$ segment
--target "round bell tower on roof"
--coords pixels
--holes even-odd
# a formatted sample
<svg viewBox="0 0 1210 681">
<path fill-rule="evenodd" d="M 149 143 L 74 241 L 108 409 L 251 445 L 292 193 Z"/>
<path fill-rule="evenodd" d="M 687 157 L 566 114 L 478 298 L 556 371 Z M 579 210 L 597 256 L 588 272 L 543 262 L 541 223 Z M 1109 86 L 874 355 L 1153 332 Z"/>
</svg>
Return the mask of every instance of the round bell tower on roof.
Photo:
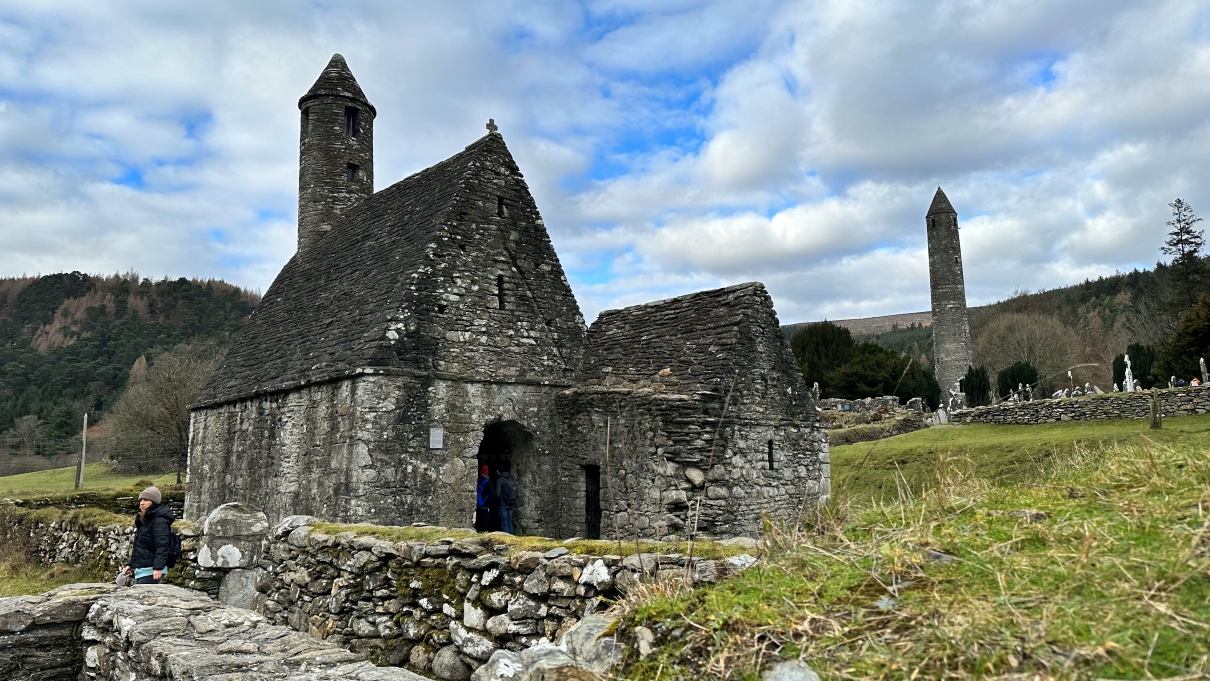
<svg viewBox="0 0 1210 681">
<path fill-rule="evenodd" d="M 338 53 L 333 55 L 328 64 L 312 86 L 304 96 L 300 98 L 298 105 L 301 110 L 307 102 L 318 97 L 327 96 L 344 97 L 355 101 L 367 107 L 372 116 L 376 116 L 376 109 L 368 100 L 348 67 L 344 57 Z"/>
<path fill-rule="evenodd" d="M 373 123 L 376 113 L 340 54 L 334 54 L 314 84 L 299 101 L 300 119 L 299 205 L 298 210 L 298 253 L 305 252 L 332 230 L 339 219 L 347 210 L 373 194 Z"/>
</svg>

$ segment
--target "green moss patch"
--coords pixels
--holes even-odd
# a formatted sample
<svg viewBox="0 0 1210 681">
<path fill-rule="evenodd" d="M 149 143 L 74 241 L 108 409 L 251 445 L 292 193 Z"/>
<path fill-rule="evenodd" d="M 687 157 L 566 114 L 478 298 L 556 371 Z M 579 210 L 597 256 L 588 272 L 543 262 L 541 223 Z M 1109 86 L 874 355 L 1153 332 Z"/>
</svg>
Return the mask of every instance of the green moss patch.
<svg viewBox="0 0 1210 681">
<path fill-rule="evenodd" d="M 370 536 L 394 543 L 407 542 L 432 543 L 441 539 L 452 539 L 457 540 L 475 537 L 485 538 L 496 544 L 506 544 L 518 551 L 537 551 L 544 552 L 557 547 L 564 547 L 574 554 L 602 556 L 607 555 L 629 555 L 648 552 L 669 553 L 686 553 L 689 547 L 687 542 L 672 543 L 626 540 L 620 542 L 601 540 L 580 540 L 568 542 L 543 537 L 517 536 L 500 533 L 481 534 L 469 529 L 425 527 L 380 526 L 365 524 L 316 523 L 313 527 L 323 534 L 334 535 L 344 532 L 352 532 L 359 536 Z M 693 555 L 708 559 L 724 558 L 745 553 L 745 549 L 721 544 L 706 540 L 694 541 Z"/>
</svg>

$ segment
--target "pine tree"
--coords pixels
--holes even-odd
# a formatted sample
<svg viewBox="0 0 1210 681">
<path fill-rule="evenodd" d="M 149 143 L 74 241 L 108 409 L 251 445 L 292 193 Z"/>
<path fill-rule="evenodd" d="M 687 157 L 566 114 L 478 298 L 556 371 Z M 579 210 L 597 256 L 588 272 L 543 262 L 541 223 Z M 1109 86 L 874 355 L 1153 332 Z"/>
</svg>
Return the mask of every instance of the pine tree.
<svg viewBox="0 0 1210 681">
<path fill-rule="evenodd" d="M 1176 301 L 1182 312 L 1193 305 L 1199 295 L 1204 277 L 1204 266 L 1199 253 L 1204 245 L 1203 231 L 1194 229 L 1194 225 L 1202 220 L 1196 216 L 1188 203 L 1178 197 L 1170 205 L 1173 218 L 1166 223 L 1171 229 L 1161 251 L 1165 254 L 1173 256 L 1172 264 L 1175 287 Z"/>
</svg>

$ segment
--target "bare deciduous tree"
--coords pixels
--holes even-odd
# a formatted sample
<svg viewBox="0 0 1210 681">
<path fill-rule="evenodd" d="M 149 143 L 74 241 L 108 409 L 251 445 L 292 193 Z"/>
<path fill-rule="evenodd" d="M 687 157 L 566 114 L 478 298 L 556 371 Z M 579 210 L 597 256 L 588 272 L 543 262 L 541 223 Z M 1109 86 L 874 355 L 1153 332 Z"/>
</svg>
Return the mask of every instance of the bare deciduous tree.
<svg viewBox="0 0 1210 681">
<path fill-rule="evenodd" d="M 1054 317 L 1035 313 L 1008 313 L 990 317 L 973 330 L 973 357 L 975 365 L 987 367 L 992 375 L 1017 362 L 1027 362 L 1037 368 L 1040 377 L 1048 377 L 1062 372 L 1072 365 L 1081 363 L 1081 339 L 1075 331 Z M 1066 384 L 1065 374 L 1061 382 Z"/>
<path fill-rule="evenodd" d="M 136 364 L 127 386 L 107 417 L 111 424 L 114 443 L 114 458 L 121 469 L 139 473 L 180 471 L 187 452 L 189 419 L 188 406 L 195 401 L 201 389 L 222 360 L 223 350 L 209 345 L 180 345 L 155 358 L 148 368 L 142 357 Z"/>
</svg>

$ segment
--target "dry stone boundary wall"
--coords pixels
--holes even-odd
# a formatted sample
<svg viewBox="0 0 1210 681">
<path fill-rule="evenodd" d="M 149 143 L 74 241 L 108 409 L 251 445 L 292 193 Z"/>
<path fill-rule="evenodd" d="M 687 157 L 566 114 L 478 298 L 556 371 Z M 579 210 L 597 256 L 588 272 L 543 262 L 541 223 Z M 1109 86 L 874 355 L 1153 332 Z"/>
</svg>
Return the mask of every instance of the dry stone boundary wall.
<svg viewBox="0 0 1210 681">
<path fill-rule="evenodd" d="M 310 518 L 296 516 L 283 520 L 265 542 L 264 557 L 256 574 L 252 607 L 274 621 L 344 645 L 366 658 L 385 664 L 401 665 L 445 679 L 462 679 L 500 650 L 517 652 L 558 641 L 572 626 L 643 580 L 680 577 L 688 572 L 696 582 L 712 582 L 750 565 L 755 560 L 745 555 L 723 561 L 690 559 L 680 554 L 652 552 L 621 557 L 572 554 L 562 546 L 542 552 L 516 550 L 489 534 L 460 539 L 395 543 L 349 531 L 331 535 L 316 530 Z"/>
<path fill-rule="evenodd" d="M 1113 393 L 1063 399 L 1048 399 L 1017 403 L 1004 403 L 997 405 L 956 411 L 949 417 L 952 423 L 1032 424 L 1077 420 L 1140 419 L 1149 418 L 1152 394 L 1149 390 L 1130 393 Z M 1210 386 L 1157 390 L 1156 395 L 1162 415 L 1168 417 L 1210 413 Z"/>
<path fill-rule="evenodd" d="M 585 617 L 602 609 L 641 581 L 690 575 L 696 582 L 713 582 L 756 562 L 747 554 L 724 560 L 689 559 L 657 541 L 643 544 L 651 551 L 627 556 L 574 554 L 561 546 L 541 552 L 517 550 L 494 534 L 420 542 L 392 542 L 370 536 L 377 528 L 326 534 L 317 529 L 314 517 L 290 516 L 270 530 L 263 514 L 242 504 L 227 504 L 211 513 L 201 527 L 182 526 L 184 556 L 168 575 L 174 584 L 205 592 L 227 605 L 255 610 L 268 624 L 283 625 L 330 643 L 375 663 L 403 667 L 451 681 L 461 681 L 489 660 L 551 645 Z M 34 553 L 41 562 L 89 563 L 115 570 L 128 558 L 134 528 L 115 525 L 93 527 L 71 520 L 47 522 L 13 507 L 0 511 L 0 536 L 19 539 L 36 549 Z"/>
</svg>

